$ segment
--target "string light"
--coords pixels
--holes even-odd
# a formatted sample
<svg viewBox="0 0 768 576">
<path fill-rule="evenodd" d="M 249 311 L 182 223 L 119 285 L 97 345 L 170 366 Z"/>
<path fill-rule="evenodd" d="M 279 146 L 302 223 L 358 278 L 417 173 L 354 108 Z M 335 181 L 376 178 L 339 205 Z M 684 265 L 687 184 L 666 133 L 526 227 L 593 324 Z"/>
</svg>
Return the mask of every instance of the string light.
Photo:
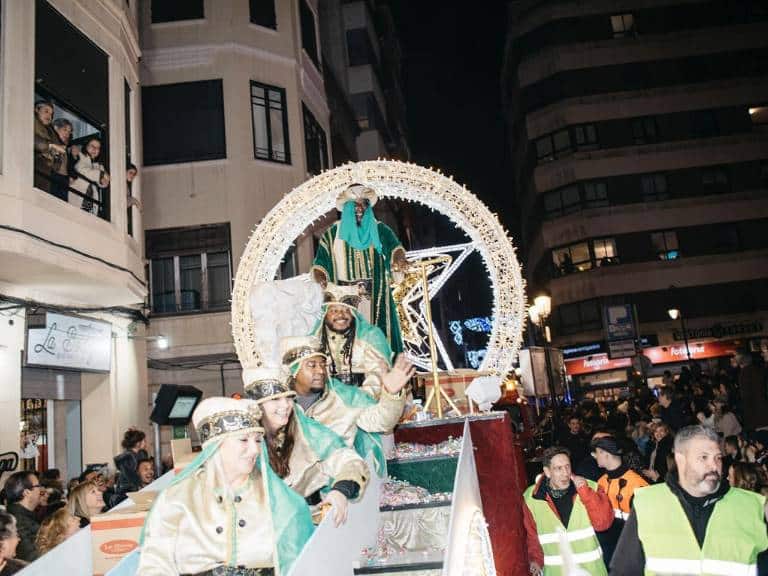
<svg viewBox="0 0 768 576">
<path fill-rule="evenodd" d="M 512 241 L 497 217 L 475 196 L 463 186 L 443 174 L 414 164 L 388 160 L 379 160 L 346 164 L 324 172 L 301 184 L 274 206 L 252 233 L 240 262 L 235 280 L 232 301 L 232 325 L 234 342 L 241 364 L 249 366 L 261 365 L 254 334 L 249 302 L 250 290 L 254 283 L 274 280 L 283 257 L 297 237 L 301 236 L 312 224 L 334 209 L 338 195 L 353 182 L 372 186 L 381 198 L 391 198 L 422 204 L 446 216 L 470 238 L 472 247 L 482 257 L 493 294 L 493 307 L 490 315 L 494 320 L 486 354 L 479 369 L 502 376 L 511 369 L 521 344 L 526 312 L 525 285 Z"/>
</svg>

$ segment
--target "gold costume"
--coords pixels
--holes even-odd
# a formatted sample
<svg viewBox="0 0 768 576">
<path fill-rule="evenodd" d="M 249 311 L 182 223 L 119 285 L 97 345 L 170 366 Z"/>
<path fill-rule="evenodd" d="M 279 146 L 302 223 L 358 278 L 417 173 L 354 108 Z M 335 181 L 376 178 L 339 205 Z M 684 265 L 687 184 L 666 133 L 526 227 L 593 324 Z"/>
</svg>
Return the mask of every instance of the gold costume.
<svg viewBox="0 0 768 576">
<path fill-rule="evenodd" d="M 145 528 L 148 536 L 141 553 L 138 576 L 172 576 L 204 572 L 223 565 L 244 566 L 250 568 L 273 567 L 274 541 L 270 509 L 266 501 L 262 483 L 258 475 L 254 476 L 239 490 L 230 492 L 221 488 L 225 485 L 218 457 L 214 456 L 190 478 L 165 490 L 158 496 Z"/>
<path fill-rule="evenodd" d="M 359 485 L 359 498 L 363 495 L 369 476 L 368 466 L 356 452 L 349 448 L 336 449 L 324 460 L 320 460 L 317 454 L 312 450 L 299 426 L 297 426 L 293 447 L 289 461 L 290 472 L 283 480 L 290 487 L 306 498 L 321 489 L 333 483 L 345 480 L 353 481 Z"/>
<path fill-rule="evenodd" d="M 403 391 L 394 396 L 382 388 L 378 403 L 365 407 L 356 407 L 345 404 L 341 397 L 329 386 L 329 381 L 324 392 L 318 401 L 311 405 L 305 412 L 307 416 L 323 424 L 341 436 L 349 447 L 353 446 L 358 427 L 366 432 L 390 434 L 398 423 L 403 411 L 406 397 Z M 346 385 L 337 383 L 338 387 Z"/>
</svg>

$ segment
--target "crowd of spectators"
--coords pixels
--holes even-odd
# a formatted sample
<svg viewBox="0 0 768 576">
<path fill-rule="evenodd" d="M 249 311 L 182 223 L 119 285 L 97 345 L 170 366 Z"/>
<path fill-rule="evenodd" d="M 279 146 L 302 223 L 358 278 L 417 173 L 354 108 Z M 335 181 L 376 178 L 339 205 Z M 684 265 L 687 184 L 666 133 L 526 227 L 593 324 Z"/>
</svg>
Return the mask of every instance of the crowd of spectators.
<svg viewBox="0 0 768 576">
<path fill-rule="evenodd" d="M 71 121 L 63 117 L 54 118 L 54 104 L 44 99 L 35 103 L 34 134 L 34 186 L 48 192 L 59 199 L 77 206 L 88 212 L 104 217 L 105 203 L 110 181 L 110 177 L 101 160 L 102 152 L 102 143 L 98 136 L 94 135 L 84 138 L 77 144 L 72 142 L 73 128 Z"/>
<path fill-rule="evenodd" d="M 566 453 L 572 463 L 573 477 L 595 482 L 611 501 L 615 516 L 614 529 L 603 531 L 595 526 L 605 565 L 609 566 L 625 521 L 630 517 L 634 489 L 650 485 L 667 484 L 674 491 L 679 488 L 675 451 L 677 433 L 688 434 L 696 425 L 721 444 L 722 464 L 718 459 L 720 494 L 729 486 L 768 496 L 768 372 L 760 356 L 741 351 L 733 357 L 729 366 L 713 374 L 702 373 L 697 365 L 685 366 L 675 378 L 670 371 L 664 374 L 661 387 L 654 391 L 643 385 L 632 386 L 615 401 L 601 401 L 588 394 L 577 404 L 559 407 L 560 417 L 555 428 L 550 410 L 538 424 L 542 438 L 552 438 L 553 447 L 546 450 L 544 461 L 551 461 L 554 454 Z M 759 574 L 768 574 L 768 559 L 762 553 L 758 558 Z M 625 567 L 616 568 L 615 574 L 635 573 Z"/>
<path fill-rule="evenodd" d="M 90 465 L 77 477 L 70 480 L 65 491 L 60 473 L 57 469 L 49 469 L 39 473 L 32 471 L 17 471 L 7 478 L 0 494 L 0 504 L 6 508 L 0 510 L 0 576 L 10 576 L 20 570 L 28 563 L 51 550 L 91 522 L 91 518 L 107 511 L 126 499 L 128 493 L 140 490 L 155 480 L 154 460 L 146 452 L 146 435 L 137 429 L 128 429 L 123 439 L 124 452 L 115 457 L 115 472 L 111 474 L 105 465 Z"/>
</svg>

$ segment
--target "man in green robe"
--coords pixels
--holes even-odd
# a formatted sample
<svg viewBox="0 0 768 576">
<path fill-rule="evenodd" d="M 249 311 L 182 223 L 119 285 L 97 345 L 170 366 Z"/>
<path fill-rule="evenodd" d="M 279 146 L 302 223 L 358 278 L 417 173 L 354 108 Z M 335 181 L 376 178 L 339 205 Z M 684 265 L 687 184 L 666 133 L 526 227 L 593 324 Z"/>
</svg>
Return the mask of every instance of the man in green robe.
<svg viewBox="0 0 768 576">
<path fill-rule="evenodd" d="M 352 184 L 337 199 L 337 208 L 342 214 L 341 219 L 323 233 L 313 264 L 313 273 L 316 280 L 324 287 L 330 282 L 342 285 L 358 285 L 361 297 L 358 309 L 371 324 L 379 327 L 386 336 L 394 353 L 399 354 L 403 349 L 397 310 L 391 291 L 391 274 L 403 271 L 407 265 L 404 248 L 392 229 L 375 218 L 373 208 L 377 200 L 376 192 L 372 188 L 358 184 Z"/>
</svg>

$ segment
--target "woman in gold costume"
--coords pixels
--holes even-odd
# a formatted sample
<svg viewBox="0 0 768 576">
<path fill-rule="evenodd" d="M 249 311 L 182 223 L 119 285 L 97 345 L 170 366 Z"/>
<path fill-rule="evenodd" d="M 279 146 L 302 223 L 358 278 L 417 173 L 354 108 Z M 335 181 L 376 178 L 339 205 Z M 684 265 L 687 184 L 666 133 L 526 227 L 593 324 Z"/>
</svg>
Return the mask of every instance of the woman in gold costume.
<svg viewBox="0 0 768 576">
<path fill-rule="evenodd" d="M 259 423 L 261 412 L 254 401 L 228 398 L 209 398 L 202 401 L 193 414 L 193 422 L 203 446 L 203 451 L 158 497 L 145 523 L 137 575 L 143 576 L 285 576 L 313 531 L 309 509 L 303 499 L 285 485 L 269 466 L 268 458 L 261 457 L 264 430 Z"/>
</svg>

